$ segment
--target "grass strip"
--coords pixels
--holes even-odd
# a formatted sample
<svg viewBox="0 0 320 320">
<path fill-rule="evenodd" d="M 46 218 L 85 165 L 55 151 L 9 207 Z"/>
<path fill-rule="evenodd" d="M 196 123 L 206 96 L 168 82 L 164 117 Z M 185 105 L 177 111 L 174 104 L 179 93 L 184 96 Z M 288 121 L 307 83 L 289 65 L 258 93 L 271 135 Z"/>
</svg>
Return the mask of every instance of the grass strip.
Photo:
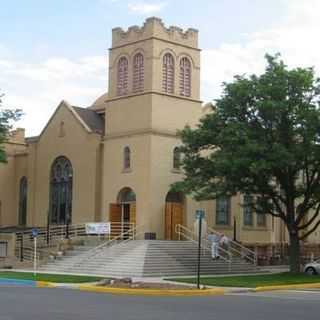
<svg viewBox="0 0 320 320">
<path fill-rule="evenodd" d="M 0 282 L 2 278 L 3 279 L 29 280 L 38 281 L 44 281 L 58 283 L 80 283 L 93 282 L 98 281 L 105 278 L 90 276 L 71 275 L 63 274 L 51 274 L 37 273 L 35 277 L 32 272 L 20 272 L 6 271 L 2 271 L 4 272 L 0 272 Z"/>
<path fill-rule="evenodd" d="M 304 274 L 280 273 L 276 274 L 251 275 L 235 276 L 226 276 L 218 277 L 202 276 L 200 282 L 204 285 L 216 286 L 227 287 L 244 287 L 251 288 L 267 286 L 286 285 L 296 284 L 315 283 L 320 283 L 320 276 L 312 276 Z M 165 280 L 196 284 L 196 278 L 169 278 Z"/>
</svg>

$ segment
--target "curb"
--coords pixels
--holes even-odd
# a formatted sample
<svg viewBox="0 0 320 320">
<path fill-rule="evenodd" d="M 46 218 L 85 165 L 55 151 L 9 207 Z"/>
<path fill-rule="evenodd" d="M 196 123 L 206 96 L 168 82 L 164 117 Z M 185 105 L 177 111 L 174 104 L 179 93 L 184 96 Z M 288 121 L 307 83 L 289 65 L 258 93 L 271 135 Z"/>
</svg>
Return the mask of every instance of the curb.
<svg viewBox="0 0 320 320">
<path fill-rule="evenodd" d="M 105 293 L 120 295 L 152 296 L 215 296 L 224 295 L 230 293 L 262 292 L 286 290 L 303 289 L 320 289 L 320 283 L 296 284 L 288 285 L 266 286 L 261 287 L 232 290 L 228 290 L 228 288 L 211 288 L 199 290 L 195 289 L 146 289 L 124 288 L 102 287 L 86 284 L 65 284 L 42 281 L 33 281 L 23 280 L 5 279 L 2 283 L 9 285 L 28 286 L 40 288 L 68 288 L 86 292 Z"/>
<path fill-rule="evenodd" d="M 195 290 L 197 289 L 169 289 L 165 290 L 159 289 L 142 289 L 124 288 L 120 288 L 100 287 L 89 285 L 81 285 L 77 288 L 81 291 L 93 292 L 102 293 L 119 294 L 124 295 L 131 295 L 154 296 L 207 296 L 220 295 L 224 295 L 225 290 L 221 288 L 209 289 Z"/>
<path fill-rule="evenodd" d="M 157 289 L 144 289 L 122 288 L 100 287 L 92 285 L 73 285 L 68 287 L 80 291 L 100 293 L 106 293 L 120 295 L 125 295 L 148 296 L 210 296 L 225 295 L 225 289 L 221 288 L 207 289 L 198 290 L 192 289 L 169 289 L 165 290 Z M 61 284 L 54 283 L 41 281 L 37 281 L 36 287 L 41 288 L 62 288 Z"/>
<path fill-rule="evenodd" d="M 36 287 L 39 288 L 54 288 L 58 286 L 54 283 L 42 281 L 36 281 Z"/>
<path fill-rule="evenodd" d="M 320 288 L 320 283 L 311 283 L 307 284 L 301 284 L 283 285 L 273 286 L 257 287 L 252 289 L 253 292 L 257 292 L 272 291 L 281 290 L 300 289 L 309 289 Z"/>
<path fill-rule="evenodd" d="M 29 287 L 35 287 L 36 285 L 36 281 L 30 280 L 15 279 L 7 278 L 1 278 L 0 281 L 0 287 L 1 285 L 12 286 L 19 286 L 24 287 L 22 286 Z"/>
</svg>

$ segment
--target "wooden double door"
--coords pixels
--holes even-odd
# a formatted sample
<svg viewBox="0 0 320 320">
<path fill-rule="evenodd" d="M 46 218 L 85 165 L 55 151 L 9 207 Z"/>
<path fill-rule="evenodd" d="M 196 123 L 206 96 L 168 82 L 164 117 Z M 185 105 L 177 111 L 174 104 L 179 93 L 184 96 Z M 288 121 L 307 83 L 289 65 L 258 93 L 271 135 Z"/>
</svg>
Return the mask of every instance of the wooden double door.
<svg viewBox="0 0 320 320">
<path fill-rule="evenodd" d="M 111 233 L 113 237 L 118 235 L 124 232 L 126 232 L 135 225 L 136 221 L 136 204 L 137 203 L 133 202 L 132 203 L 110 204 L 110 212 L 109 217 L 111 224 Z"/>
<path fill-rule="evenodd" d="M 179 235 L 177 234 L 175 229 L 177 224 L 183 224 L 183 205 L 182 203 L 172 202 L 166 202 L 165 209 L 165 239 L 168 240 L 177 240 L 179 239 Z"/>
</svg>

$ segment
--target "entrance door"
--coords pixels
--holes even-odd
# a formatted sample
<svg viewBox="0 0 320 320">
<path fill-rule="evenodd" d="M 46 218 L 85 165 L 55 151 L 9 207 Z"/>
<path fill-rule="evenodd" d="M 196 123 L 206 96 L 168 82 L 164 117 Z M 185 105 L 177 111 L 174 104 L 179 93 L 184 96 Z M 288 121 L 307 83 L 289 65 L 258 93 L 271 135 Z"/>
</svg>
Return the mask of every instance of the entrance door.
<svg viewBox="0 0 320 320">
<path fill-rule="evenodd" d="M 121 205 L 122 207 L 122 232 L 125 233 L 130 229 L 130 206 L 132 206 L 128 203 L 125 203 Z M 126 233 L 124 237 L 126 240 L 128 237 L 128 235 Z"/>
<path fill-rule="evenodd" d="M 114 237 L 118 236 L 121 232 L 121 217 L 122 209 L 120 204 L 110 204 L 109 221 L 110 219 L 111 225 L 111 236 Z"/>
<path fill-rule="evenodd" d="M 176 225 L 179 224 L 183 224 L 183 204 L 179 203 L 171 202 L 166 202 L 165 211 L 165 239 L 168 240 L 178 240 L 178 235 L 175 231 Z"/>
<path fill-rule="evenodd" d="M 122 233 L 126 232 L 135 225 L 136 221 L 136 204 L 134 203 L 123 203 L 119 204 L 110 204 L 110 216 L 109 214 L 111 225 L 112 223 L 112 229 L 111 231 L 112 237 L 120 235 Z"/>
</svg>

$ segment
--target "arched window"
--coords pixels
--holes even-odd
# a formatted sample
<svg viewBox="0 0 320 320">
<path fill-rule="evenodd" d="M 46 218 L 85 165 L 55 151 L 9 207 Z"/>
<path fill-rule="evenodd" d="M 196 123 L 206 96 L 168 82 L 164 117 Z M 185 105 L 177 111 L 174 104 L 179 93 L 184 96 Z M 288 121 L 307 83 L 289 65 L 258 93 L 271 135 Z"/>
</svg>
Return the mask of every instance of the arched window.
<svg viewBox="0 0 320 320">
<path fill-rule="evenodd" d="M 118 202 L 119 203 L 123 203 L 136 202 L 136 195 L 134 191 L 132 189 L 128 188 L 123 188 L 119 193 L 117 198 Z"/>
<path fill-rule="evenodd" d="M 27 190 L 28 188 L 27 179 L 26 177 L 22 177 L 20 180 L 19 193 L 19 225 L 26 225 L 27 219 Z"/>
<path fill-rule="evenodd" d="M 162 69 L 163 76 L 162 87 L 164 92 L 167 93 L 173 94 L 174 92 L 174 60 L 173 56 L 169 53 L 166 53 L 163 58 L 163 71 Z"/>
<path fill-rule="evenodd" d="M 126 170 L 130 169 L 131 165 L 131 152 L 129 147 L 125 147 L 124 149 L 124 153 L 123 157 L 124 155 L 123 161 L 124 159 L 124 169 Z"/>
<path fill-rule="evenodd" d="M 128 86 L 128 59 L 125 57 L 121 57 L 119 60 L 117 70 L 117 94 L 121 96 L 127 94 Z"/>
<path fill-rule="evenodd" d="M 189 59 L 185 57 L 180 60 L 180 85 L 179 87 L 180 91 L 180 95 L 183 96 L 190 97 L 191 95 L 191 64 Z"/>
<path fill-rule="evenodd" d="M 173 153 L 173 168 L 177 170 L 181 169 L 180 168 L 181 162 L 181 155 L 180 151 L 178 147 L 175 147 Z"/>
<path fill-rule="evenodd" d="M 66 224 L 72 222 L 72 201 L 73 179 L 73 171 L 71 163 L 66 157 L 61 156 L 57 158 L 53 163 L 51 168 L 50 181 L 50 197 L 49 212 L 50 222 L 54 224 Z"/>
<path fill-rule="evenodd" d="M 133 93 L 142 92 L 144 88 L 144 58 L 142 54 L 140 53 L 138 53 L 134 56 L 133 61 Z"/>
</svg>

